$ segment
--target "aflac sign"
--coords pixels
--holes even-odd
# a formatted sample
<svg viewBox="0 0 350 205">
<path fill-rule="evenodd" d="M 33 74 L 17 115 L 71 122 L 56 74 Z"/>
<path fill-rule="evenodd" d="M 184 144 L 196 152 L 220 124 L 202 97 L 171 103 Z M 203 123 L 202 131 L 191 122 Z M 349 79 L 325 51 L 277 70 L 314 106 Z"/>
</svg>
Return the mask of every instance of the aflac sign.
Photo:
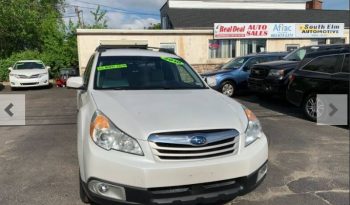
<svg viewBox="0 0 350 205">
<path fill-rule="evenodd" d="M 279 24 L 275 23 L 277 24 L 271 24 L 269 28 L 269 37 L 272 38 L 295 38 L 295 28 L 296 30 L 295 24 L 285 24 L 281 23 Z"/>
</svg>

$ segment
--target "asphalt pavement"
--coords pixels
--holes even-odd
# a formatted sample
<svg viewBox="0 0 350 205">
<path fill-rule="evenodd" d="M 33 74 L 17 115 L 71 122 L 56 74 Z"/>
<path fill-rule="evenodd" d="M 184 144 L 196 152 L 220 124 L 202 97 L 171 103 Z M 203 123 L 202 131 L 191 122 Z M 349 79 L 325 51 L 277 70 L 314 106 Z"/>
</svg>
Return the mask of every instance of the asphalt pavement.
<svg viewBox="0 0 350 205">
<path fill-rule="evenodd" d="M 251 95 L 243 95 L 236 98 L 240 102 L 252 109 L 259 118 L 263 126 L 264 131 L 269 138 L 269 170 L 265 181 L 255 190 L 247 195 L 237 198 L 229 204 L 237 205 L 349 205 L 349 130 L 343 127 L 331 126 L 319 126 L 304 119 L 300 110 L 279 99 L 260 99 Z M 75 205 L 82 205 L 79 198 L 78 179 L 78 163 L 76 149 L 76 91 L 60 88 L 24 90 L 12 92 L 6 86 L 0 94 L 26 94 L 26 126 L 0 126 L 0 205 Z"/>
</svg>

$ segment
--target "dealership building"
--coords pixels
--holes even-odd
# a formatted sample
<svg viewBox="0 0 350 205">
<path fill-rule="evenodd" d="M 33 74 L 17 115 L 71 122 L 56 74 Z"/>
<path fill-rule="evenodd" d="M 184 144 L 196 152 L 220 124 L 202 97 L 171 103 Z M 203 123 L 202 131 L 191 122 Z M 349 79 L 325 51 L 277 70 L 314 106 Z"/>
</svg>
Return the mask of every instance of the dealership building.
<svg viewBox="0 0 350 205">
<path fill-rule="evenodd" d="M 283 51 L 289 51 L 303 46 L 311 45 L 349 43 L 349 25 L 350 17 L 349 10 L 322 10 L 322 1 L 318 0 L 307 1 L 283 0 L 219 0 L 168 0 L 160 10 L 161 20 L 161 30 L 130 30 L 108 29 L 97 30 L 85 29 L 77 29 L 79 58 L 81 73 L 85 69 L 88 59 L 95 49 L 103 40 L 129 41 L 147 41 L 149 46 L 171 49 L 191 64 L 201 73 L 212 69 L 218 65 L 224 63 L 233 58 L 253 53 Z"/>
</svg>

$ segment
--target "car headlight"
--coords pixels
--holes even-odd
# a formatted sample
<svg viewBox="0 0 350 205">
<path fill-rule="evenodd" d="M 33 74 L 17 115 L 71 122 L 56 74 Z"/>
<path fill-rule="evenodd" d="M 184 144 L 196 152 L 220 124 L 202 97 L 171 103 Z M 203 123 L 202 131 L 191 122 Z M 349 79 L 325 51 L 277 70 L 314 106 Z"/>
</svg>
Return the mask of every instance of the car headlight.
<svg viewBox="0 0 350 205">
<path fill-rule="evenodd" d="M 48 73 L 43 73 L 38 75 L 39 78 L 44 77 L 48 75 Z"/>
<path fill-rule="evenodd" d="M 272 69 L 271 71 L 270 69 L 268 76 L 271 77 L 277 78 L 281 80 L 283 79 L 284 75 L 284 70 L 276 70 Z"/>
<path fill-rule="evenodd" d="M 245 132 L 245 145 L 246 147 L 254 142 L 262 136 L 262 129 L 259 121 L 253 112 L 247 108 L 244 107 L 244 110 L 248 119 L 248 125 Z"/>
<path fill-rule="evenodd" d="M 19 78 L 19 75 L 15 74 L 9 74 L 9 76 Z"/>
<path fill-rule="evenodd" d="M 217 83 L 216 76 L 210 76 L 206 78 L 206 81 L 208 85 L 212 87 L 217 85 Z"/>
<path fill-rule="evenodd" d="M 129 136 L 120 130 L 104 115 L 100 111 L 96 111 L 92 119 L 90 126 L 90 135 L 95 144 L 102 148 L 106 150 L 111 150 L 111 149 L 123 152 L 139 155 L 144 155 L 142 150 L 138 142 L 133 138 Z"/>
</svg>

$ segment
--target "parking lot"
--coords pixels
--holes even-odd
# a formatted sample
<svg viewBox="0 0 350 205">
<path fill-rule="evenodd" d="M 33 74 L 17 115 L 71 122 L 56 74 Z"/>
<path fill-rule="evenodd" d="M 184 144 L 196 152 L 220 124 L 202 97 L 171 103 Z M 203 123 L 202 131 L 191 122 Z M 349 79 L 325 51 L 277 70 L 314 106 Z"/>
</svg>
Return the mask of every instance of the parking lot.
<svg viewBox="0 0 350 205">
<path fill-rule="evenodd" d="M 261 186 L 251 193 L 245 196 L 237 198 L 231 203 L 237 205 L 253 205 L 257 204 L 280 205 L 284 204 L 333 205 L 349 205 L 349 131 L 343 127 L 329 126 L 319 126 L 304 119 L 300 111 L 281 99 L 268 99 L 262 100 L 251 95 L 243 95 L 236 97 L 240 102 L 252 109 L 259 118 L 266 134 L 269 138 L 269 171 L 267 177 Z M 26 126 L 20 126 L 0 127 L 0 205 L 6 205 L 25 204 L 30 205 L 61 205 L 80 204 L 78 182 L 78 163 L 76 149 L 76 91 L 66 89 L 52 88 L 50 89 L 40 89 L 16 91 L 15 93 L 26 94 Z M 12 93 L 7 86 L 0 93 L 5 94 Z"/>
</svg>

